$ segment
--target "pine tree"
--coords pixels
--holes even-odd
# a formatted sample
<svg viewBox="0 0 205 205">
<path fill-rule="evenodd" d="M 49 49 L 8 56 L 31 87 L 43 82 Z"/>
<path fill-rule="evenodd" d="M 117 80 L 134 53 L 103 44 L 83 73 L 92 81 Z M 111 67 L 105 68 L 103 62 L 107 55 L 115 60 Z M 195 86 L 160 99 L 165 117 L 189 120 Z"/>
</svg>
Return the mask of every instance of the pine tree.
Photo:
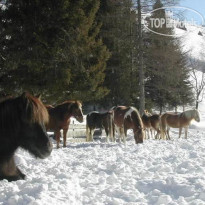
<svg viewBox="0 0 205 205">
<path fill-rule="evenodd" d="M 154 105 L 159 107 L 160 111 L 167 105 L 175 107 L 182 104 L 182 101 L 185 101 L 186 96 L 187 97 L 186 101 L 191 103 L 190 97 L 190 86 L 188 78 L 188 71 L 186 68 L 186 64 L 185 57 L 179 48 L 179 44 L 176 38 L 168 36 L 163 36 L 153 33 L 149 32 L 147 33 L 148 45 L 146 60 L 146 97 L 152 100 Z M 170 35 L 173 34 L 172 28 L 167 28 L 164 23 L 163 27 L 155 28 L 151 28 L 156 32 Z M 160 9 L 153 13 L 152 18 L 162 18 L 166 19 L 165 16 L 165 9 Z M 153 9 L 161 8 L 163 5 L 160 0 L 157 0 L 154 5 Z"/>
<path fill-rule="evenodd" d="M 111 53 L 111 56 L 107 64 L 105 86 L 109 88 L 110 92 L 103 102 L 106 104 L 125 104 L 129 105 L 136 101 L 138 96 L 137 71 L 135 59 L 135 54 L 134 50 L 136 49 L 136 15 L 132 8 L 132 0 L 125 0 L 116 1 L 110 0 L 104 0 L 106 1 L 101 1 L 101 5 L 98 14 L 98 19 L 102 24 L 102 28 L 100 32 L 100 35 Z"/>
<path fill-rule="evenodd" d="M 1 22 L 2 28 L 0 33 L 2 46 L 0 53 L 4 60 L 1 61 L 3 71 L 0 80 L 1 89 L 11 90 L 13 92 L 17 92 L 23 89 L 36 92 L 42 91 L 48 99 L 56 100 L 68 98 L 77 98 L 86 101 L 101 98 L 109 92 L 103 85 L 105 74 L 104 72 L 109 53 L 98 36 L 100 26 L 95 20 L 99 5 L 99 0 L 73 1 L 75 0 L 31 1 L 22 0 L 16 1 L 9 0 L 6 2 L 7 10 L 1 10 Z"/>
</svg>

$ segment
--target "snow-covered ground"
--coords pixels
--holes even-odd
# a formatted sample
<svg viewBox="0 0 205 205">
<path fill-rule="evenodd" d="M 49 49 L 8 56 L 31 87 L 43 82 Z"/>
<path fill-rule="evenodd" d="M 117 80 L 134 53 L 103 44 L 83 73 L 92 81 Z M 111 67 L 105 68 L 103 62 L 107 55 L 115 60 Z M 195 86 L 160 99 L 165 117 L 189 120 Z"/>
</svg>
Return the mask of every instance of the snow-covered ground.
<svg viewBox="0 0 205 205">
<path fill-rule="evenodd" d="M 127 140 L 127 145 L 116 143 L 105 143 L 105 137 L 98 141 L 91 143 L 71 143 L 65 148 L 56 149 L 55 144 L 51 156 L 43 160 L 33 158 L 29 153 L 21 149 L 16 152 L 16 161 L 19 167 L 27 176 L 26 180 L 21 180 L 14 182 L 0 181 L 0 204 L 23 205 L 63 204 L 74 205 L 79 205 L 83 204 L 92 205 L 119 205 L 123 204 L 136 205 L 148 204 L 152 205 L 157 204 L 168 204 L 172 205 L 177 204 L 181 205 L 190 204 L 196 205 L 205 203 L 205 130 L 202 123 L 195 124 L 194 129 L 189 129 L 189 135 L 188 139 L 178 139 L 178 130 L 172 130 L 172 140 L 168 141 L 150 139 L 139 145 L 135 144 L 131 131 Z M 205 120 L 205 104 L 201 104 L 202 122 Z"/>
</svg>

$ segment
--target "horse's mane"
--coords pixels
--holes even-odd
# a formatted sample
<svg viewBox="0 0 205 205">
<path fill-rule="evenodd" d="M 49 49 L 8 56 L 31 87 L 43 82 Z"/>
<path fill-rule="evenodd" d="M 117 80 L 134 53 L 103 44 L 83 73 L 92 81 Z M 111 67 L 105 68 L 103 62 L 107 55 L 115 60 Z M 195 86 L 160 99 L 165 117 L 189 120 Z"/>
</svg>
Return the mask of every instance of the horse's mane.
<svg viewBox="0 0 205 205">
<path fill-rule="evenodd" d="M 0 103 L 0 128 L 1 130 L 12 129 L 9 131 L 15 131 L 16 126 L 18 126 L 19 122 L 23 120 L 28 122 L 31 123 L 36 122 L 43 123 L 47 123 L 48 121 L 48 113 L 45 107 L 39 99 L 34 97 L 28 93 L 23 93 L 20 97 L 16 97 L 16 98 L 12 97 Z"/>
<path fill-rule="evenodd" d="M 143 128 L 143 123 L 138 110 L 134 107 L 131 106 L 130 108 L 133 110 L 136 115 L 138 120 L 141 127 Z"/>
<path fill-rule="evenodd" d="M 46 108 L 39 98 L 37 98 L 33 96 L 28 93 L 26 93 L 25 96 L 27 100 L 27 111 L 30 111 L 31 113 L 30 117 L 31 118 L 27 119 L 34 122 L 47 123 L 49 119 L 49 116 Z"/>
<path fill-rule="evenodd" d="M 187 118 L 187 119 L 191 119 L 191 118 L 195 117 L 196 112 L 198 116 L 199 114 L 198 110 L 194 109 L 190 109 L 192 110 L 187 110 L 181 113 L 181 116 L 183 116 Z"/>
<path fill-rule="evenodd" d="M 66 101 L 65 101 L 62 103 L 55 106 L 55 108 L 60 107 L 63 105 L 70 104 L 77 104 L 79 106 L 83 104 L 79 101 L 77 100 L 68 100 Z"/>
</svg>

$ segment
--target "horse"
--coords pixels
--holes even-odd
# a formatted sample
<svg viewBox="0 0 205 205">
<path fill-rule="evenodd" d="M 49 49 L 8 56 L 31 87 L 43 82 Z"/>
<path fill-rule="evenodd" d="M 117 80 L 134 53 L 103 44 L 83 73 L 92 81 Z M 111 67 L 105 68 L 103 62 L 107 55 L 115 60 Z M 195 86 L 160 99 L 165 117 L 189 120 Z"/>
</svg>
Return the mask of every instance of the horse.
<svg viewBox="0 0 205 205">
<path fill-rule="evenodd" d="M 48 114 L 47 110 L 41 101 L 39 97 L 34 97 L 28 93 L 24 93 L 18 97 L 11 97 L 6 99 L 0 103 L 0 167 L 0 180 L 6 179 L 9 181 L 15 181 L 21 179 L 25 179 L 25 176 L 16 165 L 14 159 L 14 155 L 18 147 L 20 147 L 28 151 L 37 158 L 43 159 L 49 156 L 52 150 L 52 145 L 46 132 L 45 125 L 48 121 Z"/>
<path fill-rule="evenodd" d="M 170 139 L 170 137 L 169 133 L 170 127 L 175 128 L 179 128 L 179 138 L 180 138 L 182 130 L 182 128 L 185 128 L 185 138 L 187 139 L 188 128 L 192 120 L 194 120 L 198 122 L 200 122 L 200 116 L 198 110 L 195 109 L 189 110 L 177 114 L 173 113 L 164 113 L 161 117 L 161 125 L 162 137 L 164 140 L 166 136 L 166 139 Z"/>
<path fill-rule="evenodd" d="M 112 109 L 114 113 L 114 123 L 115 127 L 120 135 L 120 140 L 121 142 L 121 138 L 125 144 L 126 142 L 125 136 L 126 138 L 127 136 L 127 130 L 129 129 L 133 129 L 134 137 L 136 145 L 138 143 L 143 143 L 144 135 L 144 128 L 142 120 L 137 109 L 133 107 L 119 106 L 115 106 L 117 107 L 113 107 Z"/>
<path fill-rule="evenodd" d="M 156 114 L 153 114 L 153 115 L 146 110 L 144 110 L 144 113 L 141 118 L 142 118 L 142 120 L 144 127 L 147 130 L 148 140 L 150 137 L 149 133 L 150 135 L 150 132 L 152 137 L 152 132 L 153 128 L 157 133 L 155 136 L 155 139 L 158 139 L 160 135 L 160 115 Z"/>
<path fill-rule="evenodd" d="M 80 101 L 68 100 L 54 107 L 50 105 L 46 105 L 49 115 L 49 122 L 46 128 L 47 130 L 51 130 L 55 132 L 54 133 L 56 140 L 57 144 L 57 148 L 59 148 L 60 141 L 60 137 L 61 135 L 60 130 L 63 129 L 63 147 L 66 147 L 67 133 L 70 123 L 70 117 L 72 117 L 76 118 L 77 121 L 81 123 L 83 122 L 83 118 L 82 105 Z"/>
<path fill-rule="evenodd" d="M 113 136 L 113 115 L 112 111 L 104 112 L 106 113 L 101 113 L 93 111 L 94 112 L 89 113 L 86 118 L 86 141 L 93 141 L 93 137 L 94 131 L 96 128 L 104 128 L 106 133 L 106 141 L 108 142 L 110 137 L 111 141 L 114 141 Z"/>
</svg>

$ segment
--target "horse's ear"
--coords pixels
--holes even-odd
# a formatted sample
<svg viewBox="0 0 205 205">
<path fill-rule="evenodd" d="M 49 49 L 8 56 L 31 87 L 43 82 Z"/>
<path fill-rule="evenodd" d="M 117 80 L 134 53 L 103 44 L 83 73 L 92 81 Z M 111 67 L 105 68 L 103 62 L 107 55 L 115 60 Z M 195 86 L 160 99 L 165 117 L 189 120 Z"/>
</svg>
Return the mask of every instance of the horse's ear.
<svg viewBox="0 0 205 205">
<path fill-rule="evenodd" d="M 26 97 L 27 99 L 27 93 L 25 92 L 23 92 L 21 96 L 21 98 L 25 99 Z"/>
<path fill-rule="evenodd" d="M 34 97 L 38 98 L 40 101 L 41 99 L 41 94 L 39 94 Z"/>
<path fill-rule="evenodd" d="M 21 96 L 20 97 L 22 101 L 22 102 L 26 104 L 27 107 L 28 104 L 28 100 L 29 102 L 28 97 L 28 93 L 27 92 L 23 92 Z"/>
</svg>

